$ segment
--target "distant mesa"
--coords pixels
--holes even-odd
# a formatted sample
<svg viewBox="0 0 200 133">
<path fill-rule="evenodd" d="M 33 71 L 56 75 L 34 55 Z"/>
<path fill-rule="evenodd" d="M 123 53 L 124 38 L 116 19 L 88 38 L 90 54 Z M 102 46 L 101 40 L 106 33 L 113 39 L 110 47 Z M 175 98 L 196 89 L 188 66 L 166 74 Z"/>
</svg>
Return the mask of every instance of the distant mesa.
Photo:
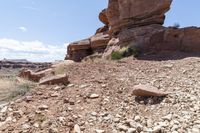
<svg viewBox="0 0 200 133">
<path fill-rule="evenodd" d="M 30 68 L 34 69 L 43 68 L 47 68 L 52 65 L 50 64 L 52 63 L 45 63 L 47 62 L 43 63 L 31 62 L 26 59 L 8 59 L 4 58 L 3 60 L 0 60 L 0 69 L 5 68 L 19 69 L 22 68 Z"/>
<path fill-rule="evenodd" d="M 113 51 L 118 50 L 123 47 L 131 46 L 139 49 L 143 53 L 148 52 L 152 52 L 154 53 L 162 51 L 172 51 L 195 52 L 200 52 L 200 28 L 194 27 L 180 28 L 172 26 L 173 27 L 166 27 L 162 26 L 164 22 L 165 18 L 165 14 L 170 8 L 172 1 L 173 0 L 114 0 L 110 0 L 107 9 L 102 10 L 99 15 L 99 19 L 104 25 L 103 27 L 99 28 L 93 36 L 86 39 L 69 44 L 67 50 L 67 54 L 65 59 L 70 59 L 76 61 L 80 61 L 86 57 L 95 53 L 98 53 L 104 55 L 101 57 L 109 57 Z"/>
</svg>

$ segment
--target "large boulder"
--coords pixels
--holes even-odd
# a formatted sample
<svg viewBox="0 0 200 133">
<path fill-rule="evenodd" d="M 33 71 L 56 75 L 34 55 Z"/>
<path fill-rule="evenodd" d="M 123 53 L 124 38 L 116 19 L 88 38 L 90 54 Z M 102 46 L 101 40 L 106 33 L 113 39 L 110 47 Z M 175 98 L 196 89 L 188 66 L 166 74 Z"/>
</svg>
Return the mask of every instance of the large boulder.
<svg viewBox="0 0 200 133">
<path fill-rule="evenodd" d="M 119 31 L 124 28 L 137 27 L 141 26 L 154 24 L 158 24 L 162 25 L 164 22 L 165 17 L 165 13 L 170 9 L 170 7 L 172 0 L 126 0 L 109 0 L 109 3 L 107 11 L 107 15 L 109 22 L 110 27 L 111 25 L 111 29 L 114 33 Z"/>
<path fill-rule="evenodd" d="M 67 74 L 61 74 L 63 75 L 58 75 L 47 77 L 44 78 L 40 80 L 39 84 L 42 85 L 60 85 L 58 84 L 63 85 L 67 85 L 69 82 Z"/>
<path fill-rule="evenodd" d="M 34 72 L 30 70 L 25 69 L 21 70 L 21 71 L 18 76 L 22 78 L 24 78 L 35 82 L 39 82 L 40 80 L 41 79 L 46 76 L 53 75 L 54 75 L 54 71 L 50 68 L 51 69 L 45 69 L 41 71 L 35 72 Z"/>
<path fill-rule="evenodd" d="M 102 53 L 105 49 L 107 45 L 107 44 L 110 39 L 109 35 L 105 32 L 100 32 L 102 33 L 98 33 L 94 35 L 88 39 L 87 39 L 72 43 L 68 46 L 68 49 L 67 54 L 68 54 L 66 59 L 68 59 L 73 60 L 78 62 L 85 58 L 86 57 L 95 53 Z"/>
<path fill-rule="evenodd" d="M 92 54 L 91 45 L 90 39 L 85 39 L 83 40 L 79 40 L 81 41 L 74 42 L 70 44 L 69 45 L 67 49 L 67 55 L 65 59 L 67 60 L 70 59 L 68 60 L 73 60 L 78 62 L 82 60 L 85 57 Z"/>
<path fill-rule="evenodd" d="M 99 15 L 99 20 L 106 25 L 109 25 L 109 22 L 107 16 L 107 9 L 105 9 L 101 11 Z"/>
</svg>

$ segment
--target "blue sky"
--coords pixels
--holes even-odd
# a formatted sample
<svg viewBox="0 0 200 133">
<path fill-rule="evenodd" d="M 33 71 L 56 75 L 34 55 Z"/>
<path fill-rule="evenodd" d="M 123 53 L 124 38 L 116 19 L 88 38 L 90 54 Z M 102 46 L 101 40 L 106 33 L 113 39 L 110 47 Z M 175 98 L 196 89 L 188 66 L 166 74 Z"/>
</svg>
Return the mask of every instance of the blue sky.
<svg viewBox="0 0 200 133">
<path fill-rule="evenodd" d="M 101 10 L 107 7 L 108 0 L 0 0 L 0 59 L 5 58 L 25 58 L 34 61 L 50 61 L 63 59 L 65 55 L 66 51 L 66 47 L 69 42 L 71 42 L 89 37 L 90 36 L 95 33 L 95 30 L 103 25 L 98 19 L 98 15 Z M 174 0 L 171 10 L 167 15 L 165 26 L 173 25 L 175 23 L 179 23 L 183 27 L 187 26 L 192 25 L 200 26 L 200 19 L 199 15 L 200 9 L 198 9 L 200 2 L 199 0 Z"/>
</svg>

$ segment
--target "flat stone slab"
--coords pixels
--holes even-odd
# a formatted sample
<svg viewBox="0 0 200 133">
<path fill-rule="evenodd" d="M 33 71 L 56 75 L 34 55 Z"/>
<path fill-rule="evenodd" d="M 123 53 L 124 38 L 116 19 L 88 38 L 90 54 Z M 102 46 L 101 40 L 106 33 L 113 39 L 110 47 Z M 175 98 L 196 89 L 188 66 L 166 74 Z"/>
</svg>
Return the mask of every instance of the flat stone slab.
<svg viewBox="0 0 200 133">
<path fill-rule="evenodd" d="M 69 83 L 68 76 L 65 74 L 61 74 L 63 75 L 57 75 L 46 78 L 45 79 L 41 79 L 39 83 L 41 85 L 54 85 L 59 84 L 57 85 L 62 84 L 64 84 L 65 85 Z"/>
<path fill-rule="evenodd" d="M 148 85 L 137 85 L 132 88 L 134 88 L 133 93 L 133 95 L 138 96 L 146 97 L 155 96 L 160 97 L 168 95 L 168 93 L 160 90 L 155 87 Z"/>
</svg>

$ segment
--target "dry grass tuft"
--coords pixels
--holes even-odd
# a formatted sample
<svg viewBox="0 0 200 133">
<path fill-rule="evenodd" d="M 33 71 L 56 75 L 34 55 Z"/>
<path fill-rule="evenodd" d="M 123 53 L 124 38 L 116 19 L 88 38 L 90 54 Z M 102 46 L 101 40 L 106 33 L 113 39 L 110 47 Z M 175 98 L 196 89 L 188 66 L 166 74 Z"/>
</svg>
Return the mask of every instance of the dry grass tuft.
<svg viewBox="0 0 200 133">
<path fill-rule="evenodd" d="M 74 62 L 70 60 L 67 60 L 60 62 L 54 65 L 53 66 L 55 73 L 56 74 L 63 74 L 67 72 L 69 66 L 73 64 Z"/>
<path fill-rule="evenodd" d="M 34 87 L 34 83 L 31 82 L 23 79 L 20 79 L 16 77 L 6 78 L 2 78 L 1 76 L 0 81 L 0 101 L 6 101 L 10 100 L 19 96 L 23 96 L 24 95 L 29 91 L 30 91 L 30 89 Z"/>
</svg>

